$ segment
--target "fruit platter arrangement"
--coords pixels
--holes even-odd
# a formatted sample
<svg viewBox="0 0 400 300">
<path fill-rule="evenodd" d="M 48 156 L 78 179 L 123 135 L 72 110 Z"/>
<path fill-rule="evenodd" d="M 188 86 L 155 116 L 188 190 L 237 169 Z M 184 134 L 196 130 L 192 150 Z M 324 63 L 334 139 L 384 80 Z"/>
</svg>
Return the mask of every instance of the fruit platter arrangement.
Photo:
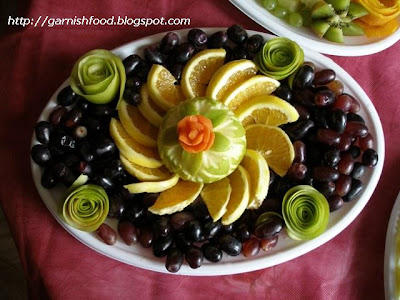
<svg viewBox="0 0 400 300">
<path fill-rule="evenodd" d="M 395 0 L 295 0 L 230 0 L 234 5 L 254 20 L 269 30 L 280 36 L 285 36 L 296 40 L 300 45 L 322 53 L 347 56 L 357 56 L 375 53 L 388 48 L 400 39 L 400 1 Z"/>
<path fill-rule="evenodd" d="M 134 42 L 113 51 L 95 49 L 81 56 L 72 67 L 71 76 L 59 89 L 47 105 L 35 126 L 31 152 L 33 177 L 39 192 L 51 212 L 66 229 L 85 244 L 106 255 L 137 266 L 163 272 L 194 274 L 202 266 L 208 270 L 205 274 L 227 274 L 263 268 L 301 255 L 324 243 L 344 229 L 359 213 L 370 197 L 378 181 L 383 163 L 383 134 L 379 119 L 372 104 L 353 79 L 331 61 L 316 53 L 307 54 L 295 41 L 282 37 L 275 37 L 245 30 L 238 24 L 225 29 L 193 29 L 162 34 Z M 224 270 L 219 266 L 230 262 L 233 268 Z"/>
</svg>

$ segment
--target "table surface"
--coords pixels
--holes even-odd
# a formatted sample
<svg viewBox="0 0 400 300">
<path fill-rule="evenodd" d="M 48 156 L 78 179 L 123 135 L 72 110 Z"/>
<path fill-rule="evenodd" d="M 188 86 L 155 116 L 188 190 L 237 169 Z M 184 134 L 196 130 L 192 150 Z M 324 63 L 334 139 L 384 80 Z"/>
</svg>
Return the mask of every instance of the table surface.
<svg viewBox="0 0 400 300">
<path fill-rule="evenodd" d="M 174 299 L 179 298 L 223 298 L 240 299 L 244 297 L 274 299 L 384 299 L 383 269 L 385 236 L 390 213 L 400 187 L 400 98 L 400 42 L 380 53 L 362 57 L 330 57 L 355 78 L 373 102 L 381 118 L 386 139 L 386 160 L 380 181 L 372 197 L 363 211 L 351 225 L 329 242 L 309 253 L 286 263 L 262 270 L 236 275 L 213 277 L 191 277 L 162 274 L 129 266 L 106 257 L 90 249 L 75 239 L 59 225 L 46 208 L 36 190 L 31 175 L 29 163 L 30 141 L 34 125 L 42 109 L 55 90 L 69 75 L 72 64 L 82 54 L 94 48 L 112 49 L 124 43 L 159 32 L 176 30 L 189 26 L 150 26 L 146 27 L 114 26 L 88 26 L 84 27 L 64 26 L 50 28 L 30 26 L 1 35 L 0 40 L 0 94 L 4 109 L 0 110 L 1 155 L 1 173 L 0 200 L 20 255 L 29 287 L 29 293 L 32 298 L 61 298 L 66 299 L 80 297 L 101 299 L 118 297 L 122 298 L 135 297 Z M 56 6 L 51 0 L 38 0 L 31 3 L 21 16 L 35 18 L 39 16 L 66 17 L 83 16 L 108 17 L 112 16 L 145 17 L 186 17 L 191 19 L 190 27 L 227 27 L 236 23 L 253 30 L 266 31 L 235 8 L 228 0 L 178 1 L 112 1 L 101 0 L 91 3 L 76 0 L 58 1 Z"/>
</svg>

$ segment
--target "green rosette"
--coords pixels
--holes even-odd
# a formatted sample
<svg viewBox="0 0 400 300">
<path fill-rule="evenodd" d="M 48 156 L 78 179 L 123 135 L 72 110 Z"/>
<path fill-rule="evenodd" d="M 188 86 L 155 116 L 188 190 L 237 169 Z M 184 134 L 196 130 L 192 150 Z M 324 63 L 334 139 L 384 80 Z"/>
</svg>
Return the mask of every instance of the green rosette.
<svg viewBox="0 0 400 300">
<path fill-rule="evenodd" d="M 105 191 L 102 187 L 92 184 L 86 184 L 88 185 L 83 185 L 73 190 L 66 198 L 63 207 L 63 217 L 68 224 L 80 230 L 91 232 L 96 230 L 103 223 L 107 216 L 109 211 L 109 200 Z"/>
<path fill-rule="evenodd" d="M 288 235 L 295 240 L 309 240 L 318 236 L 324 232 L 329 220 L 329 214 L 330 212 L 328 203 L 326 199 L 322 194 L 312 187 L 307 185 L 300 185 L 294 187 L 287 191 L 283 199 L 282 208 L 282 214 L 285 222 Z"/>
<path fill-rule="evenodd" d="M 281 37 L 271 39 L 267 42 L 256 56 L 255 55 L 254 61 L 260 72 L 267 76 L 271 77 L 277 80 L 281 80 L 289 76 L 297 70 L 304 62 L 304 53 L 300 46 L 295 42 L 287 38 Z"/>
<path fill-rule="evenodd" d="M 120 58 L 107 50 L 99 49 L 95 49 L 80 57 L 74 65 L 70 78 L 70 84 L 72 89 L 76 94 L 80 95 L 90 102 L 97 104 L 106 104 L 117 98 L 121 100 L 123 95 L 126 79 L 125 69 Z"/>
<path fill-rule="evenodd" d="M 171 172 L 179 175 L 182 179 L 193 182 L 210 183 L 223 179 L 235 170 L 243 158 L 246 148 L 246 140 L 245 131 L 241 123 L 232 111 L 222 103 L 205 97 L 198 97 L 183 102 L 168 111 L 164 118 L 159 130 L 158 141 L 158 150 L 161 158 L 164 164 Z M 185 117 L 192 115 L 202 115 L 211 120 L 215 137 L 214 142 L 210 149 L 197 153 L 189 153 L 185 151 L 179 143 L 177 129 L 177 123 Z"/>
</svg>

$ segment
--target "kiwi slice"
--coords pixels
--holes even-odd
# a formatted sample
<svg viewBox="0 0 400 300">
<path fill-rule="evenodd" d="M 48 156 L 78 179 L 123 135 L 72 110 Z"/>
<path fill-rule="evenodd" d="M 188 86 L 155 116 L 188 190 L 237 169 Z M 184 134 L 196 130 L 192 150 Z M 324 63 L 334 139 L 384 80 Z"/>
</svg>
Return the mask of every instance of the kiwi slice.
<svg viewBox="0 0 400 300">
<path fill-rule="evenodd" d="M 326 32 L 324 36 L 327 40 L 338 43 L 343 43 L 344 39 L 343 40 L 343 35 L 342 28 L 339 26 L 332 26 L 332 24 Z"/>
<path fill-rule="evenodd" d="M 323 19 L 331 17 L 335 15 L 335 12 L 332 6 L 332 5 L 329 4 L 322 0 L 321 0 L 314 5 L 311 11 L 312 20 L 313 19 Z"/>
<path fill-rule="evenodd" d="M 311 27 L 316 34 L 321 38 L 322 38 L 330 27 L 331 26 L 329 22 L 325 20 L 316 20 L 312 22 Z"/>
<path fill-rule="evenodd" d="M 335 11 L 339 16 L 344 17 L 347 15 L 350 3 L 350 0 L 324 0 L 328 3 L 331 4 Z"/>
<path fill-rule="evenodd" d="M 342 31 L 344 36 L 360 36 L 365 34 L 364 30 L 357 24 L 353 22 L 349 22 L 351 23 L 347 23 L 346 26 L 343 26 Z"/>
<path fill-rule="evenodd" d="M 347 17 L 348 17 L 352 20 L 362 17 L 368 14 L 368 12 L 361 4 L 357 3 L 351 2 L 348 10 Z"/>
</svg>

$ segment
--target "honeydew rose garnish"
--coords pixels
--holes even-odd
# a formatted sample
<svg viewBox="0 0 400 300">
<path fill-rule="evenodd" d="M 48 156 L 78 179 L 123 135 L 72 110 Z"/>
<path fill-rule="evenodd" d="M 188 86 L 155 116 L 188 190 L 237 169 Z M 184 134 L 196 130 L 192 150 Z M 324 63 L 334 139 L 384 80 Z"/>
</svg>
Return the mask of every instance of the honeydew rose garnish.
<svg viewBox="0 0 400 300">
<path fill-rule="evenodd" d="M 322 234 L 325 230 L 329 220 L 329 214 L 330 212 L 328 203 L 325 197 L 313 187 L 306 185 L 300 185 L 294 187 L 287 191 L 283 199 L 282 208 L 282 214 L 285 222 L 288 235 L 295 240 L 310 240 Z"/>
<path fill-rule="evenodd" d="M 87 184 L 79 187 L 74 190 L 67 196 L 63 206 L 63 217 L 68 224 L 80 230 L 90 232 L 95 231 L 103 223 L 107 216 L 109 211 L 109 200 L 105 191 L 102 187 L 92 184 Z"/>
<path fill-rule="evenodd" d="M 99 49 L 95 49 L 80 57 L 74 65 L 70 78 L 71 87 L 76 94 L 80 95 L 90 102 L 97 104 L 105 104 L 110 102 L 116 98 L 121 99 L 123 95 L 126 80 L 125 69 L 120 58 L 107 50 Z"/>
<path fill-rule="evenodd" d="M 205 183 L 210 183 L 224 178 L 230 174 L 235 170 L 242 159 L 246 148 L 246 143 L 245 130 L 233 112 L 228 109 L 223 103 L 204 97 L 200 97 L 184 101 L 169 110 L 165 116 L 159 130 L 158 141 L 158 148 L 160 156 L 165 166 L 172 172 L 177 174 L 183 179 L 189 181 Z"/>
<path fill-rule="evenodd" d="M 267 42 L 256 56 L 255 55 L 254 61 L 261 73 L 277 80 L 281 80 L 289 76 L 297 70 L 304 62 L 304 53 L 300 46 L 295 42 L 287 38 L 281 37 L 271 39 Z"/>
</svg>

